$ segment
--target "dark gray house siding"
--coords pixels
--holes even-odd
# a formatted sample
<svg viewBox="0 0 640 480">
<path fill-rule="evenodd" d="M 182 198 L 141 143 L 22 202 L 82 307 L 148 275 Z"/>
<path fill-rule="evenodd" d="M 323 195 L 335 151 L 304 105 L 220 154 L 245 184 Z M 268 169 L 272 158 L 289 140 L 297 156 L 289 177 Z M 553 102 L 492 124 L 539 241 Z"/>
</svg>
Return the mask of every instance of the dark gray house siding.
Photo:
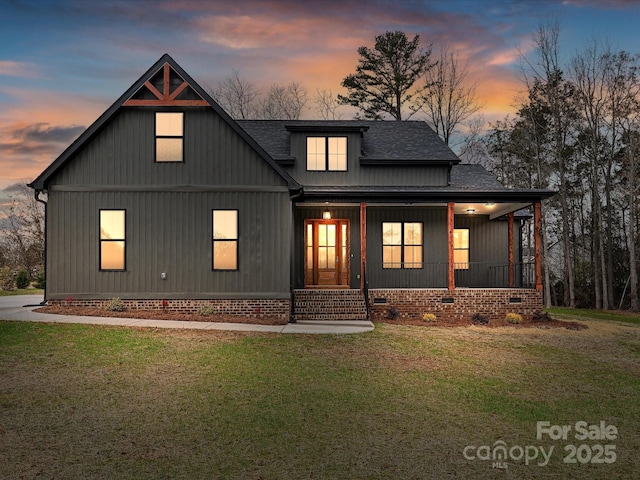
<svg viewBox="0 0 640 480">
<path fill-rule="evenodd" d="M 306 147 L 307 137 L 321 135 L 317 133 L 291 133 L 291 153 L 296 159 L 293 166 L 286 166 L 285 170 L 301 184 L 311 186 L 379 186 L 390 185 L 413 186 L 447 186 L 449 165 L 415 165 L 402 167 L 361 165 L 360 159 L 361 153 L 361 139 L 359 133 L 351 133 L 345 134 L 333 133 L 328 136 L 347 136 L 347 171 L 307 171 L 306 158 Z"/>
<path fill-rule="evenodd" d="M 175 298 L 286 298 L 290 289 L 289 275 L 290 201 L 287 183 L 210 108 L 185 108 L 184 163 L 155 163 L 154 158 L 154 116 L 157 109 L 136 107 L 123 109 L 76 154 L 48 183 L 48 296 L 52 299 L 68 297 Z M 101 209 L 126 209 L 126 272 L 99 272 L 99 213 Z M 212 270 L 212 213 L 213 209 L 237 209 L 239 213 L 239 271 L 224 272 Z"/>
<path fill-rule="evenodd" d="M 289 238 L 288 193 L 268 192 L 66 192 L 55 191 L 50 194 L 48 209 L 48 294 L 50 299 L 80 298 L 216 298 L 289 298 L 289 252 L 285 242 Z M 99 271 L 99 213 L 100 209 L 124 209 L 126 213 L 126 272 Z M 238 271 L 212 271 L 212 209 L 238 209 Z M 160 277 L 166 272 L 166 280 Z"/>
<path fill-rule="evenodd" d="M 277 186 L 286 190 L 286 184 L 278 174 L 264 162 L 252 148 L 238 136 L 236 132 L 210 108 L 184 107 L 184 162 L 170 163 L 158 163 L 154 162 L 155 122 L 155 111 L 168 111 L 162 108 L 124 107 L 103 129 L 50 181 L 50 185 L 142 186 L 159 185 L 244 185 Z"/>
<path fill-rule="evenodd" d="M 382 207 L 369 206 L 367 210 L 367 276 L 370 288 L 430 288 L 446 286 L 447 238 L 447 211 L 445 207 Z M 423 252 L 425 265 L 423 269 L 383 269 L 382 252 L 382 222 L 423 222 Z"/>
</svg>

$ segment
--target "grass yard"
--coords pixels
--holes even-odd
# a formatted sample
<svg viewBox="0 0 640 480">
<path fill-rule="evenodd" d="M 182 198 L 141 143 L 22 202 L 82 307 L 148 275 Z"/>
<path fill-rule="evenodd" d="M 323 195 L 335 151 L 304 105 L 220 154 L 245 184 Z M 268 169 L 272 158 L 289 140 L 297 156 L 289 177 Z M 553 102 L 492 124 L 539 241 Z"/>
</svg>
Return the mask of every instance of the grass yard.
<svg viewBox="0 0 640 480">
<path fill-rule="evenodd" d="M 495 478 L 632 479 L 640 469 L 640 326 L 615 322 L 589 320 L 587 330 L 512 328 L 427 328 L 379 324 L 370 335 L 316 336 L 139 329 L 93 326 L 0 322 L 0 478 L 94 479 L 391 479 Z M 619 432 L 614 440 L 576 439 L 575 423 L 614 425 Z M 535 438 L 537 421 L 571 426 L 567 439 Z M 511 455 L 503 462 L 482 459 L 505 444 Z M 545 466 L 539 446 L 552 451 Z M 535 454 L 539 457 L 525 461 L 519 453 Z"/>
<path fill-rule="evenodd" d="M 0 289 L 0 297 L 5 296 L 29 295 L 43 295 L 45 290 L 41 289 L 30 288 L 27 289 L 4 290 Z"/>
</svg>

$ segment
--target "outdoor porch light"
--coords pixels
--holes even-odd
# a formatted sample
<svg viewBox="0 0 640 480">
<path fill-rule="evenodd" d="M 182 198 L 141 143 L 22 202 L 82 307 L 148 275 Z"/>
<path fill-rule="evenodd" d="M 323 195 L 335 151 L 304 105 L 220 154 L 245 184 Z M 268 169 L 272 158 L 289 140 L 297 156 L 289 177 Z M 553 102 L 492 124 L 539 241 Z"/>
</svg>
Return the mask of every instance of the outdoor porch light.
<svg viewBox="0 0 640 480">
<path fill-rule="evenodd" d="M 471 208 L 469 208 L 465 211 L 469 214 L 471 214 L 475 213 L 475 209 Z"/>
<path fill-rule="evenodd" d="M 329 210 L 329 206 L 328 202 L 325 202 L 325 210 L 323 211 L 322 218 L 325 220 L 330 220 L 331 218 L 331 213 Z"/>
</svg>

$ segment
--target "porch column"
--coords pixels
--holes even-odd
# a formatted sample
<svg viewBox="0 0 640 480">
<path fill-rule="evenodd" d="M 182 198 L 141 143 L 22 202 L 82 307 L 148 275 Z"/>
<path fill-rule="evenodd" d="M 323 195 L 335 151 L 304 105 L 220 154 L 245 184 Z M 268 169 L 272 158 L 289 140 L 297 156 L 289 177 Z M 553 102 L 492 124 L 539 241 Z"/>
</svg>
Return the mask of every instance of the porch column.
<svg viewBox="0 0 640 480">
<path fill-rule="evenodd" d="M 362 202 L 360 205 L 360 237 L 361 259 L 361 263 L 360 267 L 361 271 L 360 278 L 360 288 L 363 292 L 365 288 L 366 263 L 367 259 L 366 236 L 366 203 Z"/>
<path fill-rule="evenodd" d="M 455 284 L 454 245 L 454 203 L 450 201 L 447 205 L 448 210 L 447 214 L 448 228 L 448 290 L 455 290 Z"/>
<path fill-rule="evenodd" d="M 534 202 L 534 232 L 535 254 L 535 289 L 541 292 L 543 288 L 542 281 L 542 238 L 541 215 L 541 202 Z"/>
<path fill-rule="evenodd" d="M 515 258 L 514 235 L 514 213 L 512 212 L 508 214 L 508 277 L 508 284 L 509 288 L 514 288 L 515 284 L 514 275 Z"/>
</svg>

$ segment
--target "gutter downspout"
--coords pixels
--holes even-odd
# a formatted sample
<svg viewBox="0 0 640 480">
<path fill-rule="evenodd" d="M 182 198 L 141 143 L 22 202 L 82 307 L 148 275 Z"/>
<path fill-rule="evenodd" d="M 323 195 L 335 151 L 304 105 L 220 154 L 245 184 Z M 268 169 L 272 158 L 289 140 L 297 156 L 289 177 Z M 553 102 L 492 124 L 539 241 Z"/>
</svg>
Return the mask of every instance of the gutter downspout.
<svg viewBox="0 0 640 480">
<path fill-rule="evenodd" d="M 47 208 L 47 201 L 42 200 L 39 196 L 44 191 L 36 189 L 34 193 L 35 200 L 40 203 L 44 204 L 44 216 L 45 214 L 44 223 L 44 254 L 43 259 L 45 274 L 44 299 L 40 304 L 34 305 L 25 305 L 25 307 L 34 306 L 42 306 L 46 305 L 47 301 L 47 240 L 48 230 L 47 225 L 48 221 Z"/>
<path fill-rule="evenodd" d="M 295 287 L 294 283 L 295 279 L 295 242 L 294 219 L 294 204 L 295 200 L 303 196 L 303 190 L 301 186 L 296 192 L 290 194 L 290 207 L 289 216 L 290 238 L 290 316 L 289 323 L 297 323 L 294 314 L 294 291 Z"/>
</svg>

